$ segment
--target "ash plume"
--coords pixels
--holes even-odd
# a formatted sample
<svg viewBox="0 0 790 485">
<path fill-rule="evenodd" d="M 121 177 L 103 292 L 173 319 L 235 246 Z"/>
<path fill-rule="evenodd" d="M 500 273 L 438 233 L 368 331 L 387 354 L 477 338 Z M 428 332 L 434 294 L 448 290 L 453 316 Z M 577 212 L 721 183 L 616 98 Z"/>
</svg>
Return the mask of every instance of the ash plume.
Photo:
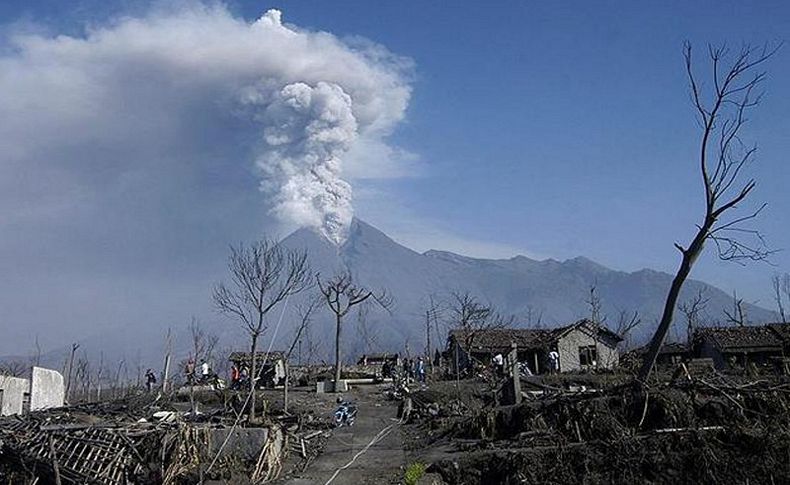
<svg viewBox="0 0 790 485">
<path fill-rule="evenodd" d="M 396 74 L 389 65 L 382 73 L 380 60 L 352 50 L 344 50 L 344 54 L 349 55 L 366 68 L 358 73 L 359 79 L 342 80 L 332 75 L 316 82 L 312 79 L 295 82 L 279 87 L 280 80 L 264 79 L 256 85 L 245 88 L 242 93 L 242 103 L 255 110 L 255 119 L 261 124 L 263 144 L 256 163 L 262 177 L 260 188 L 270 197 L 272 204 L 271 212 L 284 221 L 314 228 L 335 244 L 340 246 L 346 238 L 353 215 L 352 186 L 342 178 L 344 157 L 360 137 L 379 139 L 386 135 L 390 126 L 402 117 L 402 108 L 391 113 L 391 107 L 373 100 L 386 97 L 368 90 L 376 86 L 370 82 L 384 74 L 396 80 Z M 270 10 L 255 24 L 259 28 L 269 30 L 274 35 L 284 36 L 294 43 L 302 42 L 309 35 L 283 26 L 280 11 Z M 328 41 L 327 37 L 318 37 L 311 40 Z M 395 86 L 377 88 L 386 90 Z M 368 88 L 360 90 L 366 83 Z"/>
<path fill-rule="evenodd" d="M 149 200 L 168 197 L 188 179 L 225 181 L 244 169 L 254 168 L 269 212 L 287 226 L 311 226 L 336 244 L 342 243 L 353 215 L 351 179 L 378 178 L 398 164 L 398 149 L 387 144 L 387 137 L 402 119 L 410 96 L 410 62 L 371 42 L 357 39 L 345 40 L 325 32 L 307 31 L 283 22 L 281 12 L 272 9 L 253 22 L 235 16 L 223 6 L 186 1 L 173 8 L 155 8 L 142 17 L 122 17 L 88 29 L 83 36 L 49 35 L 37 30 L 5 31 L 0 56 L 0 118 L 15 122 L 0 124 L 0 145 L 6 148 L 0 156 L 0 204 L 9 207 L 38 198 L 27 194 L 10 201 L 11 193 L 40 191 L 40 185 L 20 186 L 13 175 L 34 168 L 50 173 L 63 173 L 70 186 L 47 197 L 71 200 L 72 194 L 86 193 L 111 196 L 119 190 L 129 190 L 129 181 L 138 181 L 145 190 L 162 189 Z M 344 181 L 344 160 L 350 160 L 351 166 Z M 193 198 L 215 190 L 212 186 Z"/>
<path fill-rule="evenodd" d="M 352 111 L 352 99 L 338 84 L 319 82 L 313 87 L 303 83 L 290 84 L 281 89 L 266 108 L 261 117 L 266 150 L 257 162 L 264 176 L 260 187 L 271 195 L 275 205 L 272 210 L 280 217 L 303 226 L 318 228 L 323 235 L 339 246 L 344 240 L 353 215 L 351 186 L 341 178 L 342 158 L 357 138 L 357 123 Z"/>
</svg>

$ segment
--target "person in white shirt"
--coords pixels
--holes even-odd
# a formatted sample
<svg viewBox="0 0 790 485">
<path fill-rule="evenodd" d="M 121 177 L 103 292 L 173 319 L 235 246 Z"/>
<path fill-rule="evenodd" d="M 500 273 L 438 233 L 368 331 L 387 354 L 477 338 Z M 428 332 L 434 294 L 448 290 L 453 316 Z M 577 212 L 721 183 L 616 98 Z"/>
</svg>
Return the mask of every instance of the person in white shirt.
<svg viewBox="0 0 790 485">
<path fill-rule="evenodd" d="M 200 368 L 202 381 L 205 382 L 209 379 L 210 373 L 210 367 L 208 363 L 204 360 L 201 360 Z"/>
<path fill-rule="evenodd" d="M 502 354 L 498 353 L 492 359 L 497 375 L 502 376 L 503 374 L 504 362 L 504 358 Z"/>
<path fill-rule="evenodd" d="M 558 372 L 559 368 L 559 353 L 555 350 L 551 350 L 548 355 L 549 359 L 550 367 L 550 373 L 554 373 Z"/>
</svg>

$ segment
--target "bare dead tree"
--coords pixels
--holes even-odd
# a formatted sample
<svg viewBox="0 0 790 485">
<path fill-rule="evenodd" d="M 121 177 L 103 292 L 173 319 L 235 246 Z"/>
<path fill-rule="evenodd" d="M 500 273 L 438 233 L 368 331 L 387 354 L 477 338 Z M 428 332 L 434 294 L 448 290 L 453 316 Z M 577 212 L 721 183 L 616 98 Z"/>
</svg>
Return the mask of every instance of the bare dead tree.
<svg viewBox="0 0 790 485">
<path fill-rule="evenodd" d="M 36 335 L 34 341 L 34 345 L 35 351 L 33 356 L 30 363 L 34 366 L 40 366 L 42 351 L 39 340 L 38 335 Z"/>
<path fill-rule="evenodd" d="M 733 300 L 732 304 L 733 306 L 732 310 L 723 309 L 723 311 L 729 324 L 742 327 L 749 324 L 744 302 L 743 298 L 738 298 L 736 291 L 733 291 Z"/>
<path fill-rule="evenodd" d="M 694 331 L 701 326 L 702 319 L 701 315 L 705 311 L 710 299 L 707 295 L 704 287 L 701 287 L 693 298 L 680 304 L 678 308 L 685 316 L 687 324 L 687 346 L 691 346 Z"/>
<path fill-rule="evenodd" d="M 255 419 L 256 354 L 258 341 L 267 329 L 266 316 L 278 305 L 291 296 L 299 293 L 311 287 L 312 283 L 306 251 L 287 250 L 275 242 L 262 240 L 248 246 L 241 244 L 236 247 L 231 247 L 228 262 L 230 280 L 229 284 L 220 283 L 215 286 L 213 294 L 214 305 L 219 312 L 236 320 L 248 334 L 250 341 L 250 359 L 251 363 L 250 376 L 250 418 Z"/>
<path fill-rule="evenodd" d="M 322 301 L 318 297 L 313 297 L 308 299 L 306 303 L 297 305 L 296 311 L 299 318 L 299 324 L 296 329 L 291 344 L 286 353 L 284 361 L 285 371 L 283 390 L 283 411 L 288 414 L 288 394 L 290 379 L 289 361 L 294 350 L 301 341 L 303 332 L 311 323 L 313 314 Z"/>
<path fill-rule="evenodd" d="M 432 337 L 435 328 L 437 337 L 438 337 L 438 321 L 443 311 L 442 306 L 433 293 L 429 297 L 425 314 L 426 336 L 426 347 L 425 354 L 429 367 L 429 372 L 432 376 L 434 372 L 434 362 Z"/>
<path fill-rule="evenodd" d="M 28 372 L 28 368 L 27 363 L 16 360 L 9 361 L 0 362 L 0 376 L 17 377 L 22 377 Z"/>
<path fill-rule="evenodd" d="M 491 305 L 482 303 L 479 299 L 470 293 L 454 291 L 450 296 L 450 300 L 447 304 L 451 326 L 459 330 L 463 331 L 467 345 L 471 344 L 477 334 L 488 330 L 512 327 L 515 321 L 513 316 L 506 317 L 498 313 Z"/>
<path fill-rule="evenodd" d="M 626 345 L 630 345 L 630 336 L 633 330 L 643 323 L 638 311 L 630 312 L 626 310 L 620 310 L 618 316 L 616 324 L 613 330 L 617 335 L 621 337 Z"/>
<path fill-rule="evenodd" d="M 97 392 L 96 397 L 97 402 L 101 400 L 103 385 L 106 378 L 106 370 L 103 351 L 100 354 L 99 362 L 95 372 L 95 383 Z"/>
<path fill-rule="evenodd" d="M 73 343 L 71 346 L 70 356 L 68 362 L 68 367 L 66 380 L 65 393 L 66 399 L 68 402 L 70 395 L 71 384 L 72 376 L 72 371 L 74 360 L 74 356 L 80 345 L 77 343 Z"/>
<path fill-rule="evenodd" d="M 120 397 L 119 393 L 122 389 L 121 373 L 125 369 L 126 365 L 125 359 L 121 359 L 118 364 L 115 374 L 112 379 L 111 386 L 114 398 Z"/>
<path fill-rule="evenodd" d="M 215 349 L 219 341 L 219 337 L 215 334 L 206 330 L 201 324 L 199 320 L 193 316 L 188 327 L 190 336 L 191 348 L 191 356 L 197 364 L 201 359 L 207 362 L 211 360 Z"/>
<path fill-rule="evenodd" d="M 671 326 L 680 291 L 707 241 L 713 241 L 720 259 L 740 262 L 765 260 L 771 252 L 766 247 L 762 235 L 747 224 L 761 213 L 765 204 L 743 215 L 730 216 L 732 212 L 751 195 L 757 183 L 753 178 L 744 179 L 743 171 L 753 160 L 757 150 L 756 146 L 744 144 L 740 135 L 748 119 L 746 114 L 759 104 L 762 94 L 760 90 L 767 74 L 759 69 L 779 48 L 765 45 L 760 48 L 746 45 L 733 55 L 726 46 L 708 48 L 712 81 L 707 88 L 698 81 L 693 68 L 691 44 L 686 43 L 684 47 L 685 66 L 690 86 L 692 100 L 701 129 L 701 136 L 698 163 L 705 196 L 704 214 L 693 239 L 686 247 L 674 243 L 681 254 L 681 262 L 668 292 L 662 316 L 638 375 L 638 380 L 645 383 L 653 368 L 659 351 Z"/>
<path fill-rule="evenodd" d="M 324 302 L 334 315 L 336 324 L 335 341 L 335 365 L 334 374 L 336 386 L 340 380 L 341 376 L 341 334 L 342 320 L 353 307 L 369 302 L 373 302 L 384 309 L 389 310 L 392 304 L 392 299 L 385 290 L 375 292 L 355 283 L 350 273 L 346 271 L 335 275 L 330 279 L 323 282 L 317 274 L 316 279 L 321 292 L 324 298 Z"/>
<path fill-rule="evenodd" d="M 77 396 L 79 396 L 85 400 L 90 400 L 90 393 L 92 386 L 91 378 L 92 370 L 88 357 L 85 351 L 83 351 L 77 360 L 74 369 L 74 384 L 72 387 L 72 395 L 77 391 Z M 80 400 L 75 397 L 74 402 Z"/>
<path fill-rule="evenodd" d="M 774 298 L 780 318 L 782 323 L 787 323 L 787 316 L 785 312 L 785 305 L 784 301 L 786 298 L 788 306 L 790 303 L 790 273 L 785 273 L 783 276 L 777 273 L 772 276 L 772 287 L 774 294 Z"/>
<path fill-rule="evenodd" d="M 460 365 L 458 351 L 459 344 L 469 350 L 479 334 L 492 330 L 512 327 L 515 321 L 513 316 L 506 317 L 497 312 L 491 305 L 482 303 L 479 299 L 467 291 L 465 292 L 453 291 L 450 295 L 450 299 L 447 304 L 450 326 L 458 331 L 456 336 L 461 338 L 461 342 L 456 342 L 453 357 L 455 361 L 456 381 L 460 375 Z"/>
<path fill-rule="evenodd" d="M 543 319 L 544 313 L 543 309 L 537 309 L 531 305 L 527 305 L 525 317 L 527 327 L 532 328 L 542 328 L 543 324 Z"/>
<path fill-rule="evenodd" d="M 607 317 L 602 312 L 602 301 L 597 291 L 597 286 L 594 284 L 589 286 L 589 295 L 585 302 L 589 306 L 590 312 L 590 320 L 597 325 L 603 325 Z"/>
<path fill-rule="evenodd" d="M 313 316 L 315 312 L 320 305 L 322 300 L 316 297 L 310 297 L 307 301 L 296 306 L 296 315 L 297 313 L 299 323 L 294 332 L 294 336 L 286 354 L 286 360 L 288 360 L 298 344 L 301 340 L 306 330 L 312 321 Z"/>
</svg>

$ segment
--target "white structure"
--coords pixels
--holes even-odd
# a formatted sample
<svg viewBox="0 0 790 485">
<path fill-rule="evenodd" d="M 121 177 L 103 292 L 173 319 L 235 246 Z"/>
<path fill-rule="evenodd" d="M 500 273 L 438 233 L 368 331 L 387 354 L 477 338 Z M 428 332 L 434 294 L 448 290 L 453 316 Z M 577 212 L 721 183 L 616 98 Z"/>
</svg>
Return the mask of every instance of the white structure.
<svg viewBox="0 0 790 485">
<path fill-rule="evenodd" d="M 30 381 L 27 379 L 0 375 L 0 415 L 4 416 L 16 414 L 21 414 L 26 410 L 25 402 L 29 406 L 30 394 Z"/>
<path fill-rule="evenodd" d="M 30 408 L 32 411 L 56 407 L 60 407 L 64 406 L 65 390 L 64 379 L 61 373 L 54 370 L 37 367 L 33 367 L 30 391 Z"/>
<path fill-rule="evenodd" d="M 58 371 L 37 367 L 33 367 L 31 372 L 32 378 L 28 379 L 0 375 L 0 415 L 24 414 L 25 412 L 64 406 L 65 393 L 64 378 Z"/>
</svg>

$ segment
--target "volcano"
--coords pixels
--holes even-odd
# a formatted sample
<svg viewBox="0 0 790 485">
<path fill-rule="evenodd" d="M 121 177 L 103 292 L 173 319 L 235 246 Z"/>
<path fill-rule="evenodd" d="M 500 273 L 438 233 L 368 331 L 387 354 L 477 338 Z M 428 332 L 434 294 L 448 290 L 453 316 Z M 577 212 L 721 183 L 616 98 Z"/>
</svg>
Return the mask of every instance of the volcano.
<svg viewBox="0 0 790 485">
<path fill-rule="evenodd" d="M 583 257 L 559 261 L 553 259 L 537 260 L 518 255 L 508 259 L 479 259 L 439 250 L 420 253 L 401 245 L 376 228 L 358 219 L 353 219 L 347 240 L 339 247 L 312 229 L 300 229 L 281 241 L 286 247 L 306 251 L 313 267 L 325 279 L 339 271 L 350 271 L 356 282 L 371 289 L 385 289 L 395 299 L 390 313 L 371 308 L 369 312 L 351 317 L 343 327 L 348 354 L 403 350 L 407 344 L 413 352 L 425 349 L 426 333 L 425 314 L 431 297 L 438 301 L 447 301 L 452 292 L 469 292 L 501 313 L 515 316 L 517 326 L 539 326 L 550 327 L 566 324 L 589 315 L 588 297 L 591 285 L 595 285 L 610 325 L 614 324 L 621 311 L 638 311 L 643 323 L 632 335 L 633 344 L 646 342 L 654 329 L 653 323 L 659 319 L 673 275 L 648 269 L 631 272 L 616 271 Z M 709 299 L 707 316 L 710 321 L 724 321 L 723 309 L 730 308 L 733 299 L 723 291 L 700 281 L 688 280 L 679 301 L 691 298 L 703 289 Z M 772 312 L 750 304 L 746 309 L 753 322 L 773 319 Z M 433 346 L 444 344 L 447 322 L 432 325 Z M 332 325 L 328 320 L 321 323 L 324 337 L 330 337 Z M 684 338 L 685 324 L 679 324 L 675 337 Z"/>
</svg>

